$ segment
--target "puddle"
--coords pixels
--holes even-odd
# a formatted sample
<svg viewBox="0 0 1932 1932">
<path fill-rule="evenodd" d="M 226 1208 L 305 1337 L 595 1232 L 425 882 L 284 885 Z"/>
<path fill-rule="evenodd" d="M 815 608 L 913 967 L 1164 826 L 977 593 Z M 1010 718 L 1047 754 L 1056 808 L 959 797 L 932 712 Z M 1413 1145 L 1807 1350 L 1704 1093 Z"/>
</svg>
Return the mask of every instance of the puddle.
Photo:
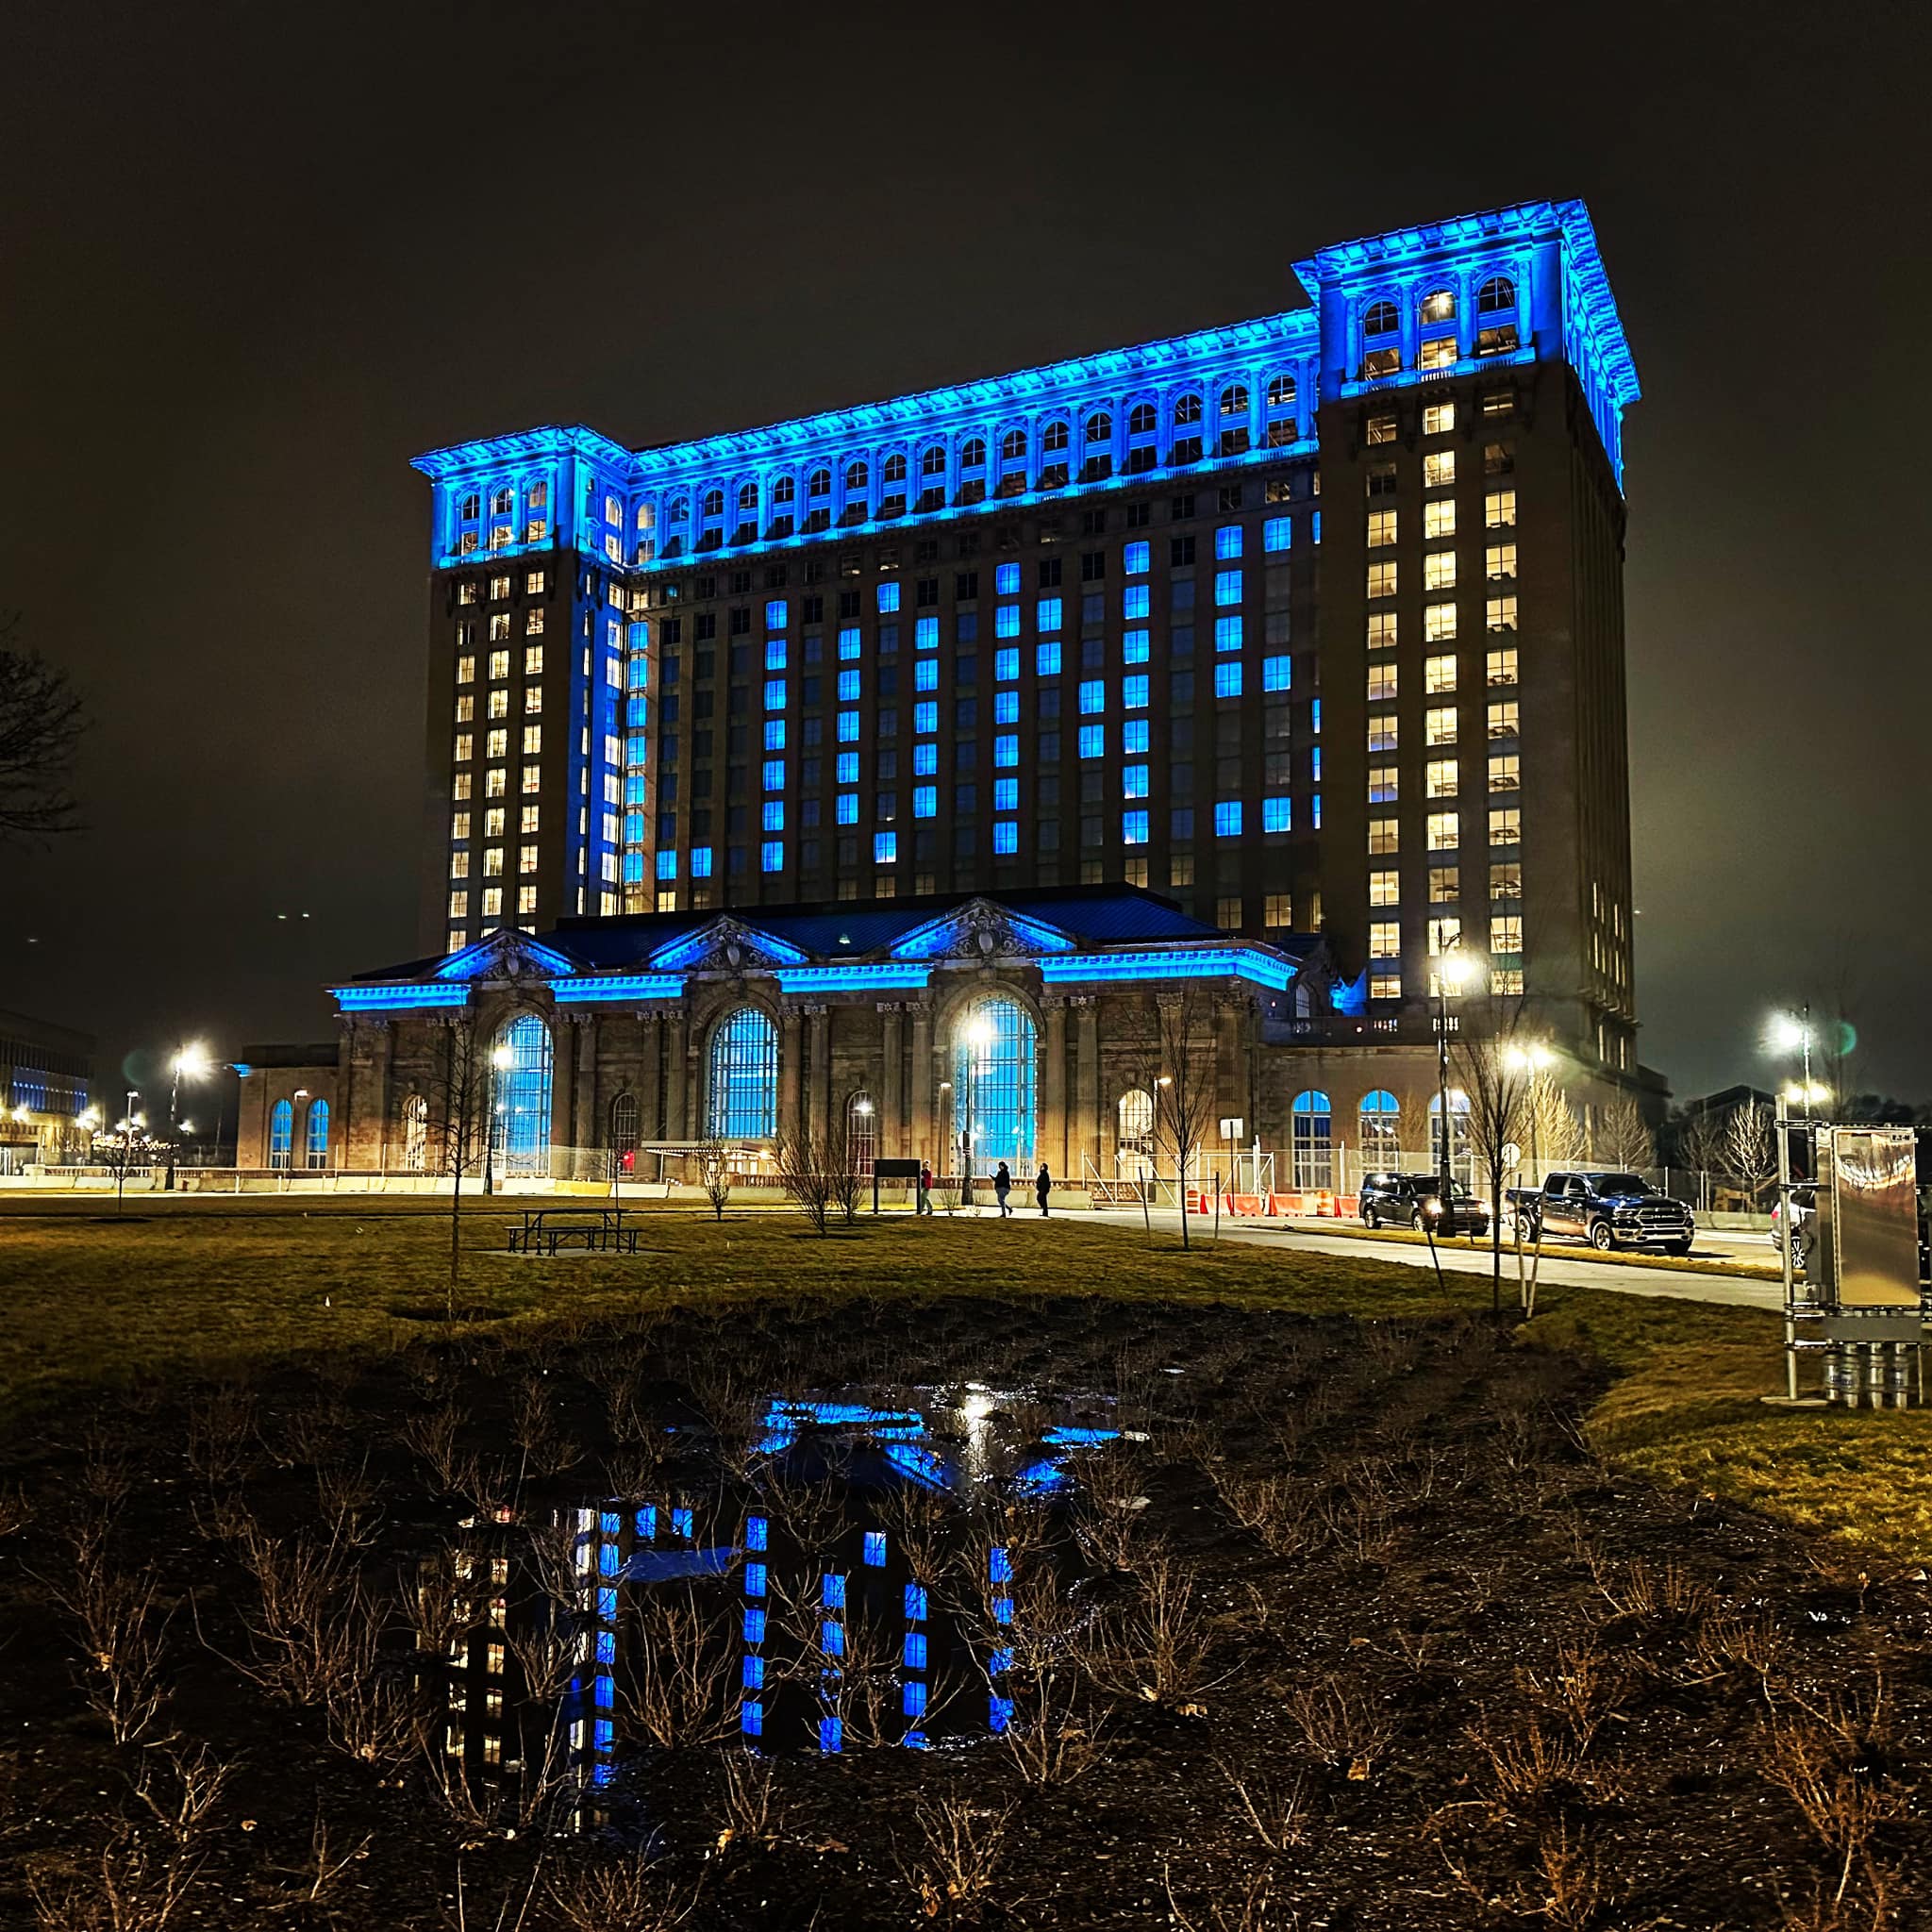
<svg viewBox="0 0 1932 1932">
<path fill-rule="evenodd" d="M 764 1754 L 965 1747 L 1004 1731 L 1014 1715 L 1008 1681 L 1017 1646 L 1053 1646 L 1090 1613 L 1097 1569 L 1081 1558 L 1066 1509 L 1084 1462 L 1124 1439 L 1108 1400 L 966 1386 L 886 1391 L 840 1390 L 768 1399 L 750 1410 L 735 1454 L 721 1432 L 663 1423 L 652 1477 L 629 1496 L 569 1499 L 460 1524 L 447 1557 L 424 1566 L 421 1594 L 448 1593 L 450 1628 L 441 1748 L 445 1778 L 507 1780 L 560 1796 L 611 1786 L 629 1752 L 743 1741 Z"/>
</svg>

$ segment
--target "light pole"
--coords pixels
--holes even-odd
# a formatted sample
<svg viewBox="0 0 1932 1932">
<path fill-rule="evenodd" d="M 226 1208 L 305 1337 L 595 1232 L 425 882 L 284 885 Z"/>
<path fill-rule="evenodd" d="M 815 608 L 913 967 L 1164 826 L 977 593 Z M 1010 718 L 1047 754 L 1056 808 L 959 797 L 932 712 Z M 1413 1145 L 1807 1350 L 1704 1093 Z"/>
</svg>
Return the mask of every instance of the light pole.
<svg viewBox="0 0 1932 1932">
<path fill-rule="evenodd" d="M 1434 976 L 1437 1006 L 1439 1103 L 1441 1140 L 1441 1201 L 1444 1213 L 1449 1211 L 1454 1199 L 1452 1120 L 1449 1098 L 1449 1037 L 1447 997 L 1452 990 L 1459 991 L 1476 970 L 1476 961 L 1462 947 L 1459 934 L 1437 958 Z"/>
<path fill-rule="evenodd" d="M 1795 1013 L 1780 1013 L 1774 1016 L 1769 1030 L 1769 1042 L 1774 1051 L 1801 1053 L 1803 1080 L 1798 1090 L 1787 1089 L 1784 1096 L 1803 1104 L 1806 1117 L 1809 1118 L 1813 1096 L 1823 1091 L 1814 1086 L 1811 1072 L 1811 1052 L 1812 1035 L 1808 1002 Z"/>
<path fill-rule="evenodd" d="M 497 1080 L 496 1076 L 513 1064 L 514 1055 L 509 1046 L 500 1044 L 491 1051 L 491 1072 L 486 1088 L 486 1138 L 483 1191 L 487 1198 L 493 1192 L 492 1162 L 497 1115 L 502 1107 L 496 1096 Z"/>
<path fill-rule="evenodd" d="M 1530 1147 L 1529 1186 L 1539 1186 L 1539 1098 L 1535 1084 L 1539 1075 L 1554 1063 L 1556 1056 L 1546 1044 L 1533 1041 L 1510 1046 L 1506 1051 L 1506 1063 L 1514 1070 L 1527 1073 L 1528 1122 Z"/>
</svg>

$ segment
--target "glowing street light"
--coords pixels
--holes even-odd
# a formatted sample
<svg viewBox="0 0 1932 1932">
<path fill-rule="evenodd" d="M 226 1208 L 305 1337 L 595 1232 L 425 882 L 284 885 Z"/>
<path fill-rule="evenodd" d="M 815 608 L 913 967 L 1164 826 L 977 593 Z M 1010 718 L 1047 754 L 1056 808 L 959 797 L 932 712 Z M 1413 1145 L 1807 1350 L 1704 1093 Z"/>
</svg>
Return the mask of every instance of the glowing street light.
<svg viewBox="0 0 1932 1932">
<path fill-rule="evenodd" d="M 487 1197 L 493 1192 L 493 1156 L 497 1116 L 506 1111 L 506 1104 L 496 1094 L 496 1076 L 514 1066 L 515 1053 L 507 1043 L 500 1043 L 491 1050 L 490 1062 L 492 1072 L 487 1097 L 485 1126 L 486 1139 L 483 1191 Z"/>
<path fill-rule="evenodd" d="M 1808 1002 L 1797 1013 L 1780 1012 L 1773 1015 L 1766 1031 L 1767 1044 L 1772 1051 L 1784 1054 L 1798 1053 L 1802 1056 L 1803 1081 L 1785 1088 L 1783 1096 L 1790 1105 L 1803 1105 L 1807 1116 L 1813 1104 L 1827 1097 L 1827 1091 L 1813 1082 L 1811 1071 L 1812 1030 Z"/>
<path fill-rule="evenodd" d="M 1439 1104 L 1441 1140 L 1441 1184 L 1445 1209 L 1454 1201 L 1452 1119 L 1449 1101 L 1449 1036 L 1447 1000 L 1451 991 L 1460 992 L 1475 978 L 1482 965 L 1473 952 L 1463 946 L 1459 932 L 1434 962 L 1439 1057 Z"/>
</svg>

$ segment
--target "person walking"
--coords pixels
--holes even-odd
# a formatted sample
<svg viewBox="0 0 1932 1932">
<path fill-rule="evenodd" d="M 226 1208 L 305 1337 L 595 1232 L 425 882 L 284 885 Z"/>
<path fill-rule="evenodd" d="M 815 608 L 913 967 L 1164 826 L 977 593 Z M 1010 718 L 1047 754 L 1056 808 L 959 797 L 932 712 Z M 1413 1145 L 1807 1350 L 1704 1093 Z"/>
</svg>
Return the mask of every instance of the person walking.
<svg viewBox="0 0 1932 1932">
<path fill-rule="evenodd" d="M 993 1184 L 999 1213 L 1002 1218 L 1009 1217 L 1011 1211 L 1008 1203 L 1008 1196 L 1012 1184 L 1012 1175 L 1007 1163 L 1003 1159 L 997 1166 Z"/>
<path fill-rule="evenodd" d="M 1040 1165 L 1035 1183 L 1035 1191 L 1041 1213 L 1043 1218 L 1049 1215 L 1049 1198 L 1052 1183 L 1050 1173 L 1047 1165 L 1043 1160 Z"/>
<path fill-rule="evenodd" d="M 933 1211 L 930 1200 L 930 1191 L 932 1184 L 932 1174 L 929 1162 L 922 1161 L 916 1183 L 916 1214 L 930 1215 Z"/>
</svg>

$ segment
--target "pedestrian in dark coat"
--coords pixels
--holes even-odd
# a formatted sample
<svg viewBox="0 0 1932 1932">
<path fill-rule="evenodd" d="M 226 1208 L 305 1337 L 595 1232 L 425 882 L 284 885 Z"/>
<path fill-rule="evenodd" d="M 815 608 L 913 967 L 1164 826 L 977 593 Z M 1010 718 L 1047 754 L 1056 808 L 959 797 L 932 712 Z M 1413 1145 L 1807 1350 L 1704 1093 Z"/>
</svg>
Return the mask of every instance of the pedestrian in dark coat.
<svg viewBox="0 0 1932 1932">
<path fill-rule="evenodd" d="M 996 1200 L 1000 1215 L 1004 1218 L 1009 1216 L 1008 1195 L 1012 1185 L 1012 1175 L 1007 1163 L 1003 1160 L 998 1164 L 993 1182 Z"/>
<path fill-rule="evenodd" d="M 1035 1184 L 1035 1191 L 1041 1217 L 1047 1217 L 1049 1213 L 1049 1196 L 1052 1185 L 1051 1175 L 1047 1164 L 1042 1161 L 1040 1165 Z"/>
</svg>

